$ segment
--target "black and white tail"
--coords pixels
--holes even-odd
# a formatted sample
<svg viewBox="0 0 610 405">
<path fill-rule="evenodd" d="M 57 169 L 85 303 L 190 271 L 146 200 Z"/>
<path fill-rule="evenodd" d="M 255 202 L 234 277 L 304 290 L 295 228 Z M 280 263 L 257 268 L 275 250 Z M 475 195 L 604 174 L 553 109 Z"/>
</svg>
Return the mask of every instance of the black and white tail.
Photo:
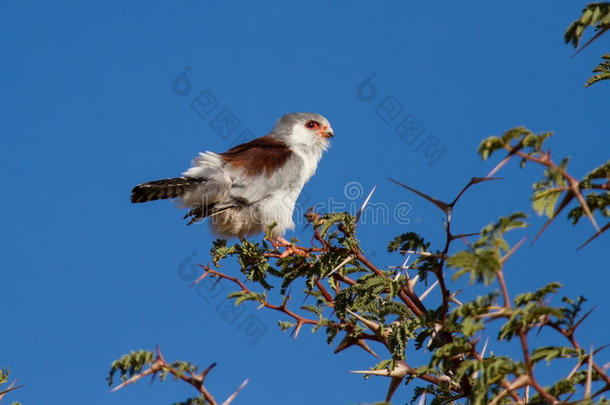
<svg viewBox="0 0 610 405">
<path fill-rule="evenodd" d="M 176 177 L 178 178 L 173 178 L 154 181 L 138 185 L 132 189 L 131 198 L 131 203 L 141 203 L 155 200 L 176 198 L 181 196 L 186 192 L 196 187 L 206 180 L 205 178 L 183 177 Z"/>
</svg>

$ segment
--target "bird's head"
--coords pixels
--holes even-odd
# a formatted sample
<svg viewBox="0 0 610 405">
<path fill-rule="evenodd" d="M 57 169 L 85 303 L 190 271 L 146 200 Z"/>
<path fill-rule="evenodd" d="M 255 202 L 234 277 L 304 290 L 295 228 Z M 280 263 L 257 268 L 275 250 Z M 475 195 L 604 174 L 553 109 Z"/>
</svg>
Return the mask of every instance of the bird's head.
<svg viewBox="0 0 610 405">
<path fill-rule="evenodd" d="M 329 146 L 329 138 L 333 137 L 334 133 L 328 120 L 320 114 L 312 113 L 291 113 L 283 116 L 279 119 L 271 131 L 271 135 L 283 141 L 290 147 L 295 147 L 302 146 L 324 150 Z"/>
</svg>

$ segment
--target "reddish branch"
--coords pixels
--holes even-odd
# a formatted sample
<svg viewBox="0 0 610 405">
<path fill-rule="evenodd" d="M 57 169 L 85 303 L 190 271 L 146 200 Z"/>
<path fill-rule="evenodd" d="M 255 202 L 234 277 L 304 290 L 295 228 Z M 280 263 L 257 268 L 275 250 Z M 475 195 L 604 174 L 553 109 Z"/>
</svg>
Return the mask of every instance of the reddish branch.
<svg viewBox="0 0 610 405">
<path fill-rule="evenodd" d="M 261 303 L 264 307 L 284 313 L 297 321 L 297 327 L 295 334 L 295 338 L 303 324 L 318 324 L 318 321 L 303 317 L 287 308 L 287 300 L 286 300 L 280 305 L 276 305 L 266 302 Z M 208 274 L 212 274 L 218 277 L 231 281 L 239 286 L 244 292 L 249 294 L 253 292 L 247 288 L 238 278 L 229 276 L 223 273 L 214 270 L 206 266 L 199 264 L 199 266 L 206 272 L 196 281 L 199 281 L 206 277 Z"/>
<path fill-rule="evenodd" d="M 167 363 L 160 351 L 159 345 L 156 348 L 157 355 L 155 360 L 149 368 L 135 375 L 112 389 L 112 391 L 116 391 L 130 384 L 134 383 L 144 377 L 152 375 L 153 380 L 158 372 L 167 372 L 192 386 L 212 405 L 218 405 L 212 394 L 205 388 L 204 383 L 205 379 L 212 368 L 217 364 L 213 363 L 202 372 L 198 374 L 187 371 L 178 370 Z M 248 380 L 245 380 L 242 384 L 222 405 L 229 405 L 240 390 L 247 384 Z"/>
<path fill-rule="evenodd" d="M 0 392 L 0 401 L 3 399 L 6 394 L 10 392 L 18 389 L 26 385 L 23 384 L 19 385 L 15 385 L 17 382 L 17 380 L 15 380 L 5 389 L 1 391 Z"/>
<path fill-rule="evenodd" d="M 567 182 L 568 182 L 570 190 L 564 199 L 565 204 L 559 206 L 555 211 L 553 215 L 541 230 L 534 240 L 538 237 L 563 208 L 570 201 L 573 196 L 576 196 L 583 210 L 597 231 L 600 229 L 594 218 L 594 217 L 587 204 L 580 187 L 580 181 L 572 176 L 565 170 L 552 161 L 550 157 L 550 151 L 540 157 L 533 156 L 520 151 L 516 151 L 515 154 L 522 158 L 539 164 L 545 167 L 550 168 L 560 173 Z M 598 188 L 606 188 L 605 184 Z"/>
<path fill-rule="evenodd" d="M 565 187 L 557 187 L 556 191 L 567 192 L 566 197 L 550 219 L 549 223 L 571 199 L 570 195 L 577 198 L 592 223 L 597 226 L 580 190 L 581 183 L 552 161 L 548 152 L 540 157 L 530 155 L 520 151 L 523 147 L 521 141 L 516 147 L 507 147 L 509 153 L 490 173 L 487 177 L 480 178 L 474 177 L 461 189 L 451 203 L 445 203 L 410 187 L 393 180 L 397 184 L 421 196 L 434 204 L 446 214 L 445 230 L 446 236 L 444 248 L 438 255 L 438 265 L 432 270 L 436 276 L 440 287 L 442 299 L 441 324 L 443 328 L 448 315 L 450 302 L 457 302 L 446 285 L 443 272 L 451 243 L 457 239 L 462 239 L 468 244 L 466 237 L 479 234 L 453 234 L 451 230 L 452 213 L 455 206 L 468 189 L 476 184 L 497 178 L 490 177 L 508 162 L 512 156 L 518 156 L 557 171 L 564 177 L 569 186 Z M 366 340 L 380 343 L 390 350 L 387 338 L 387 328 L 349 311 L 360 322 L 368 327 L 374 334 L 361 332 L 354 334 L 354 324 L 348 323 L 343 319 L 330 325 L 345 331 L 346 335 L 334 352 L 339 352 L 355 345 L 376 356 L 365 342 Z M 524 401 L 515 390 L 531 386 L 550 404 L 558 401 L 538 383 L 535 377 L 527 341 L 528 329 L 521 329 L 518 333 L 525 363 L 526 374 L 510 383 L 506 377 L 499 383 L 505 390 L 502 396 L 507 394 L 520 404 Z M 397 369 L 390 371 L 393 377 L 387 397 L 391 397 L 399 382 L 407 375 L 415 375 L 422 380 L 438 385 L 451 381 L 451 391 L 463 397 L 468 396 L 472 388 L 467 378 L 459 383 L 452 381 L 446 376 L 417 375 L 416 369 L 401 361 Z M 276 251 L 264 253 L 265 257 L 280 258 L 297 254 L 306 256 L 324 254 L 336 248 L 329 244 L 321 235 L 318 228 L 314 227 L 311 248 L 303 247 L 287 242 L 274 245 L 274 248 L 285 247 L 283 254 Z M 352 286 L 358 282 L 339 271 L 334 271 L 330 276 L 334 282 L 334 291 L 326 287 L 319 278 L 315 278 L 314 283 L 324 300 L 327 307 L 334 308 L 336 296 L 341 290 L 341 283 Z M 407 280 L 397 295 L 418 318 L 422 316 L 428 311 L 419 298 L 412 289 Z M 281 312 L 291 317 L 296 321 L 295 338 L 304 324 L 318 325 L 321 321 L 306 318 L 287 308 L 287 297 L 280 306 L 262 301 L 261 306 Z M 496 272 L 496 277 L 500 286 L 504 303 L 503 309 L 511 310 L 511 303 L 502 268 L 505 263 L 523 243 L 523 238 L 500 261 L 501 267 Z M 376 275 L 390 279 L 390 275 L 376 266 L 356 247 L 351 251 L 345 251 Z M 252 293 L 238 278 L 229 276 L 205 266 L 200 265 L 205 272 L 198 281 L 210 274 L 233 282 L 246 294 Z M 496 307 L 497 311 L 483 316 L 491 319 L 508 318 L 511 314 Z M 581 350 L 573 336 L 573 330 L 564 330 L 555 326 L 572 344 L 576 349 Z M 610 378 L 599 365 L 591 360 L 592 366 L 610 388 Z M 483 357 L 475 350 L 476 340 L 472 351 L 469 355 L 479 361 L 484 361 Z M 320 221 L 320 215 L 308 212 L 307 218 L 312 222 Z M 610 183 L 590 186 L 597 189 L 610 189 Z M 338 229 L 348 236 L 345 226 L 339 224 Z M 460 355 L 454 359 L 458 363 L 467 357 Z M 409 252 L 424 255 L 436 255 L 429 252 Z M 446 337 L 450 343 L 454 339 L 450 333 Z M 313 247 L 316 240 L 321 247 Z M 544 231 L 548 222 L 540 232 Z"/>
<path fill-rule="evenodd" d="M 418 298 L 412 292 L 408 287 L 404 287 L 398 295 L 401 299 L 413 312 L 416 316 L 421 317 L 426 309 Z M 375 274 L 382 277 L 388 277 L 384 272 L 379 269 L 366 258 L 360 251 L 354 250 L 354 255 L 355 253 L 357 259 L 361 262 Z"/>
<path fill-rule="evenodd" d="M 544 389 L 537 381 L 534 376 L 529 351 L 526 335 L 526 331 L 520 329 L 519 334 L 520 340 L 524 357 L 526 368 L 527 373 L 530 379 L 529 383 L 531 384 L 542 397 L 544 397 L 547 402 L 552 404 L 558 402 L 556 398 L 555 398 Z"/>
<path fill-rule="evenodd" d="M 578 343 L 575 338 L 575 331 L 578 326 L 591 312 L 590 311 L 582 317 L 573 327 L 568 329 L 564 329 L 554 324 L 547 324 L 551 327 L 565 337 L 571 343 L 574 348 L 579 351 L 583 351 L 582 347 Z M 597 363 L 593 361 L 592 366 L 599 375 L 606 383 L 607 387 L 610 387 L 610 377 L 606 372 L 603 367 L 599 366 Z"/>
<path fill-rule="evenodd" d="M 443 270 L 451 242 L 458 237 L 451 233 L 451 215 L 454 207 L 466 190 L 473 185 L 483 181 L 495 179 L 490 177 L 506 164 L 511 157 L 515 155 L 553 169 L 559 172 L 568 183 L 570 187 L 562 187 L 557 190 L 569 193 L 539 234 L 547 227 L 551 220 L 555 218 L 558 212 L 570 201 L 571 197 L 576 196 L 585 213 L 599 232 L 599 229 L 580 190 L 580 182 L 552 161 L 549 153 L 545 154 L 540 158 L 521 152 L 523 146 L 521 142 L 516 146 L 509 149 L 509 154 L 485 178 L 473 178 L 458 194 L 450 204 L 445 203 L 410 187 L 391 179 L 395 183 L 423 197 L 435 205 L 446 214 L 445 228 L 446 232 L 446 243 L 440 257 L 439 264 L 434 272 L 438 279 L 442 294 L 443 322 L 448 313 L 450 293 L 444 283 Z M 528 383 L 546 400 L 551 403 L 558 401 L 540 386 L 534 376 L 529 354 L 529 349 L 527 345 L 527 331 L 521 330 L 519 334 L 522 348 L 524 354 L 527 372 L 529 379 Z M 504 302 L 504 308 L 512 308 L 502 269 L 500 267 L 496 274 L 501 289 Z M 524 240 L 523 238 L 519 243 L 512 248 L 501 260 L 501 265 L 520 247 Z M 593 367 L 602 377 L 610 387 L 610 379 L 596 363 L 592 362 Z M 519 400 L 519 396 L 510 389 L 507 381 L 503 381 L 502 385 L 514 399 Z M 600 185 L 592 185 L 591 188 L 602 189 L 610 189 L 610 182 Z M 579 348 L 572 335 L 563 331 L 565 336 L 569 338 L 575 348 Z M 494 319 L 508 317 L 505 313 L 500 312 Z M 375 272 L 374 268 L 365 261 L 360 260 Z"/>
<path fill-rule="evenodd" d="M 315 283 L 327 302 L 329 306 L 334 306 L 334 301 L 332 296 L 326 289 L 323 285 L 318 278 L 316 278 Z"/>
</svg>

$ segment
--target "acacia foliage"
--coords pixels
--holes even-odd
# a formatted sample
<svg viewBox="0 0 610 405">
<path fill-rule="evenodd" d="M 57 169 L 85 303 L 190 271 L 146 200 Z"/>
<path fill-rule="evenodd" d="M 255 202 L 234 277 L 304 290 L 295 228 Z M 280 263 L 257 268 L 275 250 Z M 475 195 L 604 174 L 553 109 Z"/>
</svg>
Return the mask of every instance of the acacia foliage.
<svg viewBox="0 0 610 405">
<path fill-rule="evenodd" d="M 554 162 L 545 146 L 552 133 L 536 134 L 521 126 L 481 141 L 478 152 L 484 161 L 504 152 L 488 175 L 471 179 L 451 202 L 445 202 L 398 182 L 394 182 L 428 200 L 445 214 L 445 242 L 436 247 L 416 232 L 402 233 L 389 242 L 388 251 L 410 258 L 401 266 L 382 268 L 369 259 L 357 236 L 357 217 L 344 212 L 320 214 L 312 212 L 307 213 L 313 235 L 311 246 L 302 246 L 295 240 L 287 244 L 245 241 L 231 245 L 217 239 L 211 251 L 213 266 L 202 266 L 202 277 L 214 277 L 231 281 L 237 289 L 229 295 L 238 306 L 249 300 L 279 313 L 278 327 L 297 337 L 303 325 L 325 333 L 327 343 L 333 345 L 336 353 L 349 349 L 364 350 L 377 359 L 369 368 L 352 372 L 388 379 L 388 388 L 382 399 L 388 404 L 402 383 L 410 384 L 413 403 L 427 397 L 434 403 L 548 403 L 578 401 L 603 404 L 608 403 L 604 395 L 610 388 L 610 377 L 598 359 L 601 348 L 584 349 L 575 334 L 589 312 L 584 297 L 560 297 L 560 283 L 554 282 L 512 296 L 504 281 L 504 269 L 523 241 L 511 244 L 505 235 L 524 232 L 529 222 L 525 212 L 510 213 L 491 222 L 476 233 L 468 234 L 452 229 L 452 213 L 462 196 L 480 183 L 495 180 L 495 174 L 505 165 L 518 160 L 520 165 L 533 164 L 543 168 L 542 178 L 533 184 L 532 210 L 550 218 L 538 235 L 566 208 L 568 218 L 576 225 L 584 216 L 595 229 L 594 237 L 600 236 L 609 225 L 599 228 L 597 219 L 610 217 L 610 161 L 593 169 L 579 180 L 569 173 L 567 159 Z M 140 378 L 144 366 L 152 367 L 158 361 L 151 352 L 135 352 L 112 364 L 111 376 L 118 370 L 124 380 Z M 542 363 L 564 375 L 552 384 L 543 386 L 538 380 L 537 371 Z M 508 352 L 486 350 L 489 340 L 509 342 L 523 354 L 518 358 Z M 462 302 L 458 293 L 458 280 L 467 276 L 470 287 L 464 294 L 476 298 Z M 549 345 L 534 338 L 540 334 L 555 334 L 563 339 L 564 344 Z M 223 265 L 231 257 L 239 265 L 240 275 L 224 273 Z M 290 292 L 299 289 L 310 299 L 301 305 L 293 304 Z M 423 353 L 427 361 L 415 364 L 410 360 L 416 350 Z M 269 290 L 278 289 L 280 297 L 277 303 L 270 302 Z M 196 375 L 196 370 L 189 364 L 176 370 Z M 423 303 L 431 288 L 438 288 L 439 292 Z M 155 370 L 164 378 L 168 369 Z"/>
<path fill-rule="evenodd" d="M 610 2 L 595 2 L 589 4 L 583 9 L 580 17 L 569 25 L 564 35 L 565 42 L 571 44 L 576 48 L 578 48 L 581 40 L 587 28 L 592 27 L 596 34 L 580 48 L 578 49 L 577 53 L 586 47 L 610 29 Z M 589 87 L 593 84 L 601 81 L 610 79 L 610 54 L 606 54 L 602 56 L 603 61 L 597 66 L 593 70 L 594 75 L 585 83 L 585 87 Z"/>
</svg>

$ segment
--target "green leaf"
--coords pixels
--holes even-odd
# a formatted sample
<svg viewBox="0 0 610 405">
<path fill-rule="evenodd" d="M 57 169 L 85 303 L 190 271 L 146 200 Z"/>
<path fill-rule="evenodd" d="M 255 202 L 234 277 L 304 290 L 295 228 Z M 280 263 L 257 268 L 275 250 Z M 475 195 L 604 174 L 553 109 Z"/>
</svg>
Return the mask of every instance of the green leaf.
<svg viewBox="0 0 610 405">
<path fill-rule="evenodd" d="M 597 30 L 610 26 L 610 3 L 604 2 L 599 2 L 597 3 L 590 3 L 583 9 L 581 17 L 570 24 L 564 35 L 564 39 L 566 43 L 571 43 L 575 48 L 579 45 L 582 35 L 587 27 L 593 27 Z"/>
<path fill-rule="evenodd" d="M 119 359 L 114 361 L 111 366 L 107 380 L 109 386 L 113 385 L 113 376 L 118 370 L 122 381 L 126 381 L 130 377 L 141 372 L 146 365 L 150 365 L 155 360 L 155 355 L 152 351 L 140 350 L 138 351 L 132 351 L 128 354 L 124 355 Z"/>
<path fill-rule="evenodd" d="M 489 249 L 478 249 L 472 252 L 468 251 L 461 251 L 448 258 L 446 263 L 449 268 L 453 268 L 457 270 L 452 277 L 453 281 L 466 274 L 470 274 L 470 283 L 479 282 L 483 282 L 487 285 L 491 284 L 495 278 L 495 274 L 501 267 L 499 254 L 493 250 Z"/>
<path fill-rule="evenodd" d="M 559 282 L 551 282 L 534 292 L 521 293 L 514 298 L 514 302 L 516 306 L 522 306 L 526 305 L 531 302 L 535 302 L 542 303 L 545 299 L 547 295 L 551 294 L 555 294 L 562 286 Z"/>
<path fill-rule="evenodd" d="M 406 359 L 406 350 L 408 341 L 415 337 L 415 332 L 419 326 L 418 320 L 408 319 L 407 320 L 393 324 L 387 339 L 389 348 L 392 354 L 392 360 L 402 360 Z"/>
<path fill-rule="evenodd" d="M 228 294 L 227 298 L 232 299 L 230 298 L 235 298 L 235 307 L 246 301 L 253 301 L 261 303 L 261 304 L 266 302 L 266 295 L 253 292 L 238 291 Z"/>
<path fill-rule="evenodd" d="M 404 233 L 394 238 L 395 239 L 388 244 L 388 252 L 401 251 L 411 250 L 416 251 L 426 252 L 431 243 L 425 242 L 424 238 L 413 232 L 407 232 L 409 233 Z"/>
<path fill-rule="evenodd" d="M 287 330 L 297 325 L 295 324 L 297 323 L 286 321 L 278 321 L 278 324 L 281 330 Z"/>
<path fill-rule="evenodd" d="M 549 218 L 553 217 L 554 212 L 557 201 L 564 191 L 563 190 L 547 189 L 549 190 L 535 191 L 531 198 L 533 202 L 533 208 L 539 216 L 540 215 L 544 214 Z"/>
<path fill-rule="evenodd" d="M 454 309 L 450 314 L 448 319 L 448 323 L 455 325 L 455 329 L 460 331 L 466 336 L 472 337 L 480 330 L 484 328 L 483 318 L 480 315 L 488 314 L 491 310 L 490 306 L 495 305 L 498 295 L 497 291 L 484 296 L 478 296 L 475 301 L 466 302 Z"/>
<path fill-rule="evenodd" d="M 585 87 L 589 87 L 593 84 L 601 81 L 610 79 L 610 54 L 606 54 L 601 57 L 605 60 L 602 62 L 593 69 L 593 73 L 598 73 L 588 79 L 587 84 L 586 82 Z"/>
<path fill-rule="evenodd" d="M 534 364 L 544 359 L 549 365 L 552 360 L 558 358 L 568 358 L 581 357 L 585 353 L 581 350 L 577 350 L 571 347 L 544 346 L 544 347 L 535 348 L 532 352 L 530 356 L 531 362 Z"/>
<path fill-rule="evenodd" d="M 227 241 L 222 239 L 218 239 L 213 242 L 213 247 L 211 251 L 212 260 L 215 266 L 218 266 L 219 262 L 233 252 L 234 250 L 227 247 Z"/>
<path fill-rule="evenodd" d="M 527 331 L 541 324 L 544 319 L 551 316 L 558 318 L 562 316 L 562 312 L 559 309 L 535 302 L 530 302 L 520 308 L 513 309 L 509 319 L 501 328 L 498 339 L 503 340 L 509 340 L 521 331 Z"/>
<path fill-rule="evenodd" d="M 491 136 L 483 140 L 480 144 L 478 148 L 478 152 L 482 160 L 487 160 L 491 154 L 497 150 L 505 148 L 507 146 L 505 141 L 499 137 L 495 136 Z"/>
<path fill-rule="evenodd" d="M 587 205 L 592 213 L 598 211 L 601 215 L 606 217 L 610 217 L 610 192 L 607 192 L 601 193 L 590 193 L 586 195 L 585 200 Z M 568 213 L 568 218 L 571 219 L 573 224 L 577 223 L 584 214 L 585 216 L 584 210 L 580 204 L 574 208 Z"/>
<path fill-rule="evenodd" d="M 604 180 L 604 182 L 610 181 L 610 160 L 607 162 L 592 170 L 586 175 L 584 176 L 579 185 L 582 188 L 591 188 L 593 181 L 598 179 L 600 180 Z M 610 54 L 606 55 L 610 60 Z"/>
</svg>

